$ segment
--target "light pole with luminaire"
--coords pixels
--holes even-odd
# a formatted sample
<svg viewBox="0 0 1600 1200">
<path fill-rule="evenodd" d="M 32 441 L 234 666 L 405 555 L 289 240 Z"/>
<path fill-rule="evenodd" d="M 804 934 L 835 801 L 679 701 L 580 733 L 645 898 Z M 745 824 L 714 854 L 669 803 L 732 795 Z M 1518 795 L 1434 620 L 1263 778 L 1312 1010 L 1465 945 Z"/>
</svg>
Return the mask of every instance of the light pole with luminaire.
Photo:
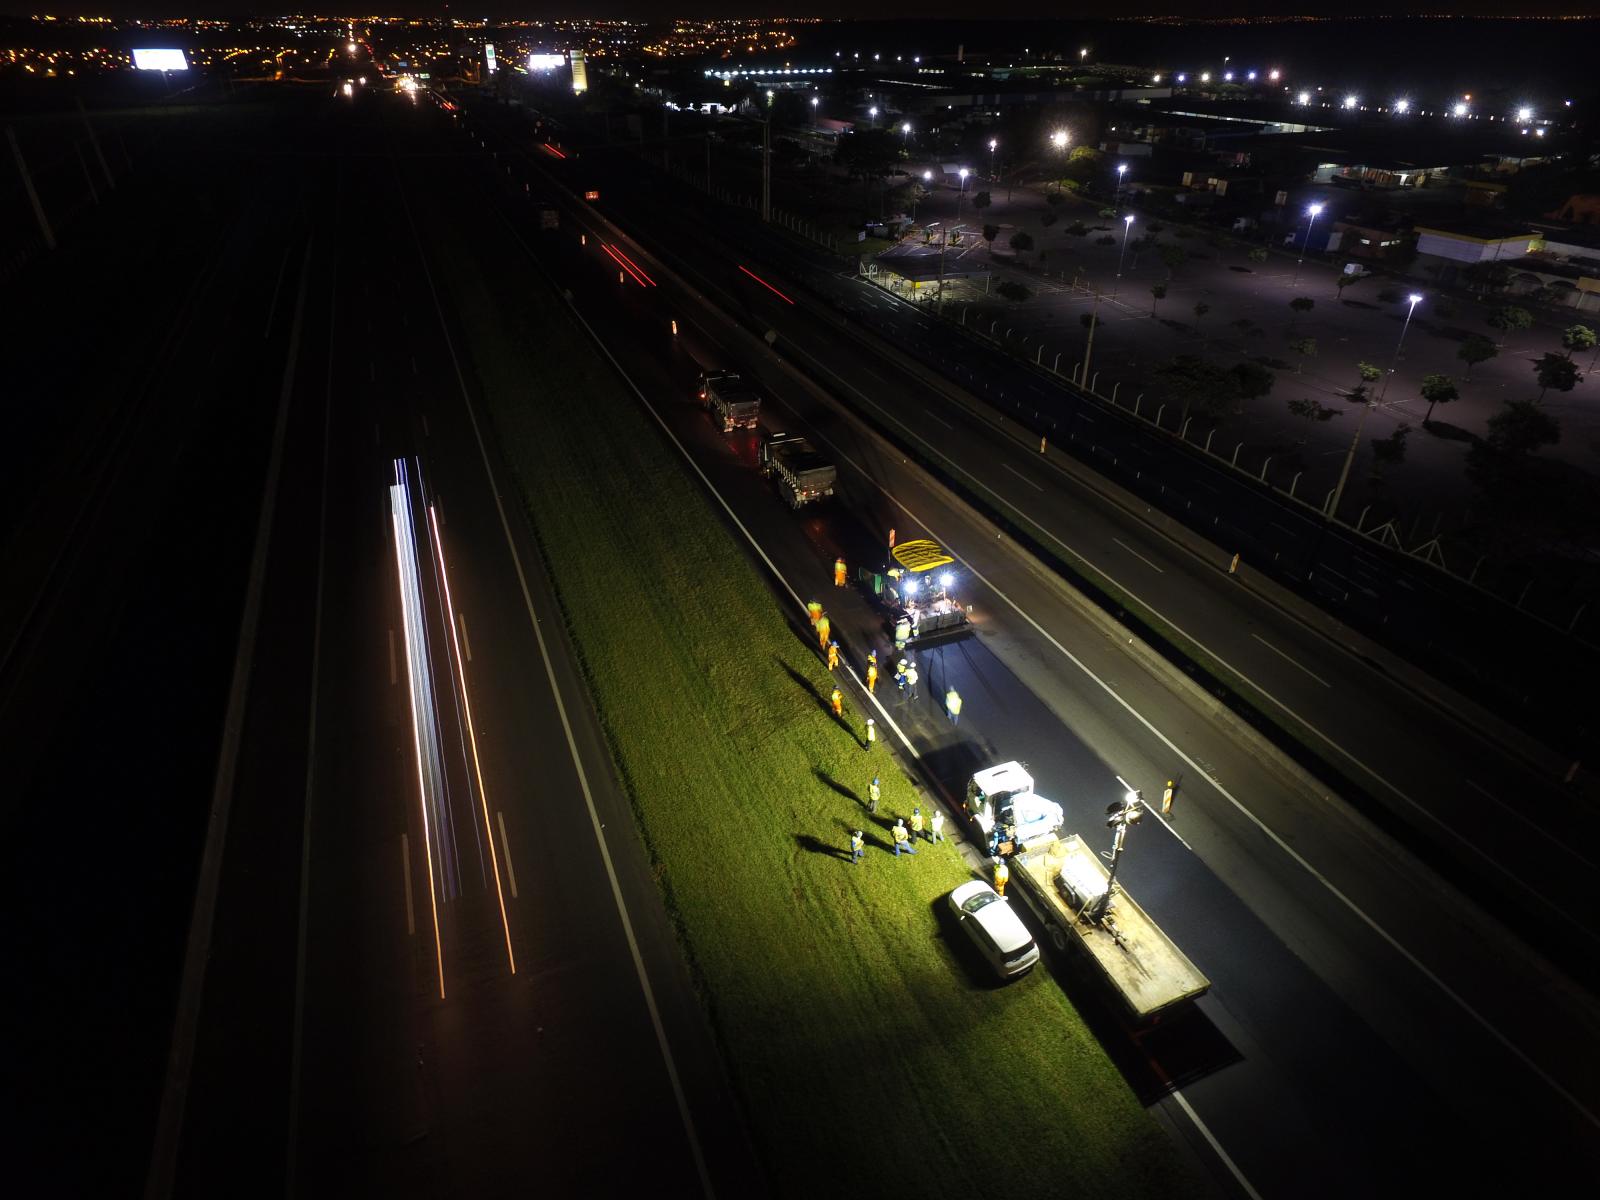
<svg viewBox="0 0 1600 1200">
<path fill-rule="evenodd" d="M 1120 194 L 1128 167 L 1127 163 L 1119 163 L 1116 169 L 1118 179 L 1114 199 L 1113 208 L 1120 206 Z"/>
<path fill-rule="evenodd" d="M 1124 236 L 1119 254 L 1118 266 L 1111 297 L 1115 298 L 1120 285 L 1124 258 L 1126 253 L 1128 238 L 1135 219 L 1134 214 L 1128 214 L 1123 217 L 1124 225 Z"/>
<path fill-rule="evenodd" d="M 990 178 L 991 182 L 997 181 L 997 176 L 995 170 L 995 157 L 998 146 L 998 139 L 991 138 L 988 143 L 991 157 L 991 163 Z"/>
<path fill-rule="evenodd" d="M 1316 218 L 1323 210 L 1324 206 L 1320 203 L 1312 203 L 1307 210 L 1307 220 L 1304 239 L 1302 241 L 1296 267 L 1291 280 L 1291 288 L 1297 283 L 1299 269 L 1303 263 L 1305 252 L 1308 246 L 1311 229 Z"/>
<path fill-rule="evenodd" d="M 911 218 L 914 225 L 916 218 L 917 205 L 921 197 L 914 190 L 913 197 Z M 921 175 L 921 179 L 925 185 L 930 185 L 933 177 L 931 170 L 924 170 Z M 931 193 L 931 186 L 929 189 Z"/>
<path fill-rule="evenodd" d="M 871 127 L 875 128 L 875 121 L 879 111 L 877 107 L 875 106 L 869 108 L 869 116 L 871 124 Z"/>
<path fill-rule="evenodd" d="M 959 223 L 961 214 L 961 205 L 964 194 L 965 183 L 970 173 L 969 167 L 961 167 L 958 172 L 960 183 L 956 213 L 956 222 Z"/>
<path fill-rule="evenodd" d="M 812 109 L 812 124 L 814 128 L 817 124 L 818 108 L 820 101 L 820 97 L 813 95 L 810 100 L 810 104 Z"/>
<path fill-rule="evenodd" d="M 901 124 L 901 130 L 903 137 L 903 149 L 908 151 L 909 141 L 909 136 L 912 131 L 912 124 L 908 121 Z"/>
<path fill-rule="evenodd" d="M 1064 172 L 1065 151 L 1069 141 L 1069 134 L 1064 130 L 1056 130 L 1051 137 L 1051 141 L 1056 150 L 1062 153 L 1063 159 L 1062 167 Z M 1058 176 L 1058 194 L 1061 190 L 1061 180 Z"/>
<path fill-rule="evenodd" d="M 1357 425 L 1326 515 L 1331 520 L 1335 518 L 1355 455 L 1364 424 L 1368 415 L 1382 403 L 1390 378 L 1395 371 L 1409 324 L 1416 307 L 1424 297 L 1416 292 L 1408 295 L 1409 307 L 1391 362 L 1378 395 L 1367 402 Z"/>
</svg>

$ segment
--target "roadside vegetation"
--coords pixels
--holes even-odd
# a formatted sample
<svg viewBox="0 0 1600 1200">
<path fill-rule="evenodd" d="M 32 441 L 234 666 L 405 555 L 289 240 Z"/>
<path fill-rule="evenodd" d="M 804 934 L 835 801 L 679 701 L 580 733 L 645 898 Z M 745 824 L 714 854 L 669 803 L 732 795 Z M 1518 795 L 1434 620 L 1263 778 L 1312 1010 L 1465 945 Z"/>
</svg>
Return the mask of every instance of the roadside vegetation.
<svg viewBox="0 0 1600 1200">
<path fill-rule="evenodd" d="M 1198 1185 L 1045 970 L 1001 989 L 982 978 L 942 916 L 943 895 L 970 875 L 952 845 L 922 846 L 917 857 L 893 858 L 887 827 L 920 799 L 881 741 L 868 750 L 852 695 L 839 723 L 825 709 L 833 682 L 814 651 L 803 616 L 774 594 L 637 404 L 572 328 L 556 298 L 546 295 L 537 320 L 518 325 L 513 315 L 533 309 L 523 275 L 490 278 L 441 253 L 461 310 L 477 382 L 534 524 L 658 877 L 775 1192 L 792 1197 L 899 1194 L 966 1199 L 975 1193 L 1164 1197 L 1194 1192 Z M 848 862 L 849 830 L 864 829 L 870 851 L 860 866 Z M 863 803 L 873 774 L 883 778 L 883 800 L 875 817 Z M 517 288 L 516 305 L 490 294 L 493 287 Z M 585 420 L 570 419 L 580 397 Z"/>
</svg>

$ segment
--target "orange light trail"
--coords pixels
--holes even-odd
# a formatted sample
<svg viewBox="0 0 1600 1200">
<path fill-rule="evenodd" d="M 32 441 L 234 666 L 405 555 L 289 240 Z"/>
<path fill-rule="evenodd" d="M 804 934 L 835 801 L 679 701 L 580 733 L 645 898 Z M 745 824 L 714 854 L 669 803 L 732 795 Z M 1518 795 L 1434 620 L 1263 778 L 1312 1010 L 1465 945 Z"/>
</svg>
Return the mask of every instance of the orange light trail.
<svg viewBox="0 0 1600 1200">
<path fill-rule="evenodd" d="M 463 705 L 487 840 L 489 846 L 510 969 L 512 974 L 516 974 L 516 965 L 494 839 L 494 832 L 490 823 L 488 807 L 465 672 L 445 559 L 434 506 L 429 505 L 429 518 L 435 550 L 439 562 L 448 619 L 450 624 Z"/>
<path fill-rule="evenodd" d="M 757 282 L 790 305 L 796 304 L 793 300 L 766 281 L 740 264 L 738 269 L 746 275 Z"/>
</svg>

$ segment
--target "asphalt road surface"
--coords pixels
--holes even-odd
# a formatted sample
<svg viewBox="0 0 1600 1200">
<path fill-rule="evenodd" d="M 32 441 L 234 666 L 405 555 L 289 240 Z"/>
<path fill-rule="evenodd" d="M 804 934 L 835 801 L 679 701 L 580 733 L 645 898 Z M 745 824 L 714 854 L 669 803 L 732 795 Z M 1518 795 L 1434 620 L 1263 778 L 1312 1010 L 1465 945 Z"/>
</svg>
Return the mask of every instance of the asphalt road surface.
<svg viewBox="0 0 1600 1200">
<path fill-rule="evenodd" d="M 857 672 L 867 647 L 888 648 L 882 621 L 859 597 L 831 592 L 826 581 L 835 554 L 866 564 L 882 558 L 882 531 L 893 524 L 904 539 L 925 529 L 960 555 L 975 611 L 976 636 L 921 651 L 925 693 L 914 701 L 880 685 L 887 718 L 940 792 L 953 797 L 975 764 L 1024 757 L 1046 793 L 1068 805 L 1068 827 L 1092 832 L 1123 777 L 1153 796 L 1178 759 L 1195 765 L 1169 829 L 1140 830 L 1144 854 L 1124 866 L 1128 886 L 1215 982 L 1196 1019 L 1130 1046 L 1112 1033 L 1134 1083 L 1171 1110 L 1173 1127 L 1202 1146 L 1222 1181 L 1246 1180 L 1264 1194 L 1344 1194 L 1381 1174 L 1396 1186 L 1479 1186 L 1488 1176 L 1514 1176 L 1521 1155 L 1556 1128 L 1565 1153 L 1592 1158 L 1597 1149 L 1593 1087 L 1568 1059 L 1574 1046 L 1593 1047 L 1593 1004 L 1334 797 L 1308 795 L 1281 763 L 1253 756 L 1217 716 L 1158 673 L 1142 670 L 1044 574 L 1028 569 L 993 527 L 860 427 L 753 334 L 768 321 L 761 281 L 733 293 L 728 262 L 701 257 L 696 293 L 672 278 L 680 259 L 633 242 L 590 207 L 561 196 L 562 230 L 540 232 L 532 192 L 558 197 L 563 165 L 547 178 L 473 124 L 461 141 L 498 152 L 486 180 L 509 238 L 563 287 L 639 393 L 787 581 L 828 601 Z M 717 434 L 689 398 L 700 365 L 734 366 L 758 377 L 770 392 L 768 423 L 812 434 L 843 468 L 839 503 L 792 516 L 754 472 L 754 437 Z M 944 687 L 952 683 L 967 700 L 962 723 L 953 729 L 939 711 Z M 1525 1029 L 1521 1015 L 1550 1004 L 1562 1014 L 1543 1034 Z M 1519 1114 L 1490 1153 L 1482 1114 Z M 620 245 L 647 274 L 644 284 L 619 268 L 601 243 Z M 861 378 L 848 346 L 836 339 L 828 355 L 839 374 Z M 1068 973 L 1065 985 L 1092 1007 L 1092 993 Z M 737 296 L 722 312 L 704 296 Z M 788 324 L 779 337 L 804 343 Z"/>
</svg>

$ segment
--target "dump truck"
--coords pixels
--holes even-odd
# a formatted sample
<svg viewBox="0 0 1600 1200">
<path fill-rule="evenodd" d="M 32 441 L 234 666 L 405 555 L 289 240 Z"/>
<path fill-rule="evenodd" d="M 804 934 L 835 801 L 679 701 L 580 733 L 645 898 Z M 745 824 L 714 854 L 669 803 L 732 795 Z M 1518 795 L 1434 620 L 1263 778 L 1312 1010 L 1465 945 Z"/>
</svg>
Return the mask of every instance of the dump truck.
<svg viewBox="0 0 1600 1200">
<path fill-rule="evenodd" d="M 806 438 L 781 432 L 772 432 L 763 437 L 759 450 L 759 461 L 762 475 L 774 479 L 779 494 L 792 509 L 798 510 L 806 504 L 832 496 L 837 477 L 836 469 Z"/>
<path fill-rule="evenodd" d="M 736 428 L 756 429 L 760 408 L 760 392 L 735 373 L 714 371 L 702 374 L 699 392 L 704 407 L 725 434 Z"/>
<path fill-rule="evenodd" d="M 1101 858 L 1077 834 L 1022 846 L 1011 858 L 1010 876 L 1024 902 L 1057 949 L 1089 964 L 1089 972 L 1114 997 L 1122 1019 L 1135 1028 L 1146 1027 L 1189 1005 L 1209 990 L 1209 981 L 1133 899 L 1119 881 L 1112 886 L 1109 873 Z M 1103 915 L 1095 916 L 1109 885 L 1113 891 Z"/>
</svg>

